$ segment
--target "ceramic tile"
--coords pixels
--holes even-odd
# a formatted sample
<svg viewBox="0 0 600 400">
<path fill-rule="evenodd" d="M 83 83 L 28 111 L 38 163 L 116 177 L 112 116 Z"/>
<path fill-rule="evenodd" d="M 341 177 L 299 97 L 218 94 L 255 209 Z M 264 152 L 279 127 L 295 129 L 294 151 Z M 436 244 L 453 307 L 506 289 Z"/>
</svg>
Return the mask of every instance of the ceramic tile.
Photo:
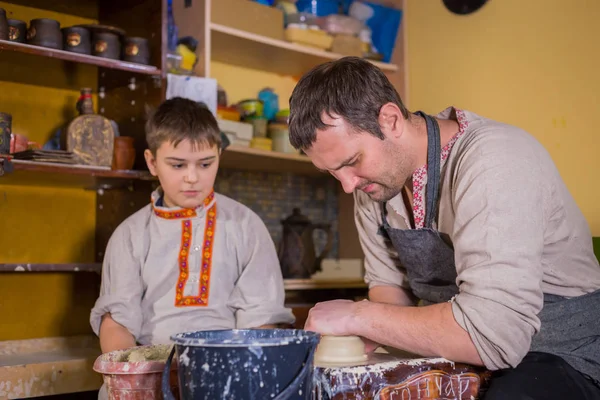
<svg viewBox="0 0 600 400">
<path fill-rule="evenodd" d="M 337 182 L 329 176 L 317 177 L 301 176 L 285 173 L 274 173 L 221 169 L 218 174 L 215 186 L 216 191 L 234 199 L 247 206 L 259 215 L 265 223 L 275 244 L 279 243 L 282 232 L 281 220 L 289 216 L 296 207 L 314 223 L 324 222 L 331 223 L 334 236 L 334 241 L 332 251 L 328 257 L 337 257 L 339 236 L 337 226 L 338 211 L 337 198 Z M 318 253 L 323 248 L 326 242 L 326 234 L 318 230 L 314 235 Z"/>
</svg>

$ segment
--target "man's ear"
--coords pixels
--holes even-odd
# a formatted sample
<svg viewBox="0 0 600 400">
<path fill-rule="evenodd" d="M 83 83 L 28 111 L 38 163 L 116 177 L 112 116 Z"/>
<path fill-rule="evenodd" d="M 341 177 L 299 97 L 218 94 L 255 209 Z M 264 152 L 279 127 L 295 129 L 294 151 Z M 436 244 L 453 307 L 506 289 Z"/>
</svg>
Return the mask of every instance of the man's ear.
<svg viewBox="0 0 600 400">
<path fill-rule="evenodd" d="M 402 135 L 404 126 L 404 119 L 402 113 L 396 104 L 390 102 L 383 105 L 380 110 L 378 120 L 381 130 L 386 137 L 390 137 L 398 138 Z"/>
<path fill-rule="evenodd" d="M 144 152 L 144 156 L 146 161 L 147 166 L 150 172 L 153 176 L 157 176 L 156 165 L 156 160 L 153 154 L 150 149 L 146 149 Z"/>
</svg>

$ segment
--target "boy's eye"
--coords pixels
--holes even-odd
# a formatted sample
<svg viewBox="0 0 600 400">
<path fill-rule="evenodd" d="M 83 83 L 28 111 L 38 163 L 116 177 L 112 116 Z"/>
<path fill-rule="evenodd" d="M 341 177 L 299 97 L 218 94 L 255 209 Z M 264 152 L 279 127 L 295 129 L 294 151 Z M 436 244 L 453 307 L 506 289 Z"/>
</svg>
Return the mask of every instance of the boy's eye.
<svg viewBox="0 0 600 400">
<path fill-rule="evenodd" d="M 201 168 L 205 169 L 210 167 L 213 164 L 211 163 L 202 163 L 201 166 Z"/>
<path fill-rule="evenodd" d="M 176 169 L 181 169 L 179 168 L 183 167 L 183 164 L 172 164 L 172 167 Z"/>
</svg>

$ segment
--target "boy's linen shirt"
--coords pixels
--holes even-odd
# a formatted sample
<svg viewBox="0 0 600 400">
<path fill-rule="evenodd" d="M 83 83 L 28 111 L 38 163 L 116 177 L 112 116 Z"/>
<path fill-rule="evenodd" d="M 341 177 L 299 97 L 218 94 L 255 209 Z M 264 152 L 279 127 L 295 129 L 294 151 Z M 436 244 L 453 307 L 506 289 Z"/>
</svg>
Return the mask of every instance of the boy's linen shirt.
<svg viewBox="0 0 600 400">
<path fill-rule="evenodd" d="M 154 206 L 161 195 L 157 189 L 152 196 L 152 203 L 132 215 L 116 229 L 109 241 L 103 265 L 100 296 L 91 312 L 90 322 L 95 333 L 99 334 L 101 317 L 108 312 L 116 322 L 126 327 L 140 344 L 170 343 L 170 335 L 189 331 L 259 327 L 266 324 L 293 323 L 294 317 L 290 310 L 284 307 L 285 296 L 281 271 L 274 244 L 262 220 L 247 207 L 225 196 L 216 193 L 203 206 L 196 209 L 195 216 L 173 217 L 174 209 Z M 176 305 L 177 286 L 182 282 L 182 253 L 186 231 L 190 234 L 187 256 L 187 277 L 180 293 L 190 299 L 201 294 L 203 274 L 208 302 L 204 304 L 198 299 L 195 305 Z M 216 202 L 216 214 L 211 238 L 205 237 L 210 210 Z M 201 267 L 208 255 L 210 260 L 209 273 Z M 206 247 L 206 239 L 212 242 Z"/>
</svg>

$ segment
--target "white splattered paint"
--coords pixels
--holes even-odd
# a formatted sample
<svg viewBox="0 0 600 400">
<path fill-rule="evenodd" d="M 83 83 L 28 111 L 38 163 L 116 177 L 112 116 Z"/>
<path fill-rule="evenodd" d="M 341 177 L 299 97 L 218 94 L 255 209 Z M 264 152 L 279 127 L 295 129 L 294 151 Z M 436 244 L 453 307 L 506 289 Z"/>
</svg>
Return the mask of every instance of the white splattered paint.
<svg viewBox="0 0 600 400">
<path fill-rule="evenodd" d="M 229 395 L 231 387 L 231 383 L 232 379 L 229 375 L 223 392 L 223 398 L 225 398 Z"/>
<path fill-rule="evenodd" d="M 184 351 L 179 357 L 179 363 L 180 363 L 185 366 L 188 367 L 190 362 L 190 359 L 188 355 L 189 349 L 189 347 L 186 347 Z"/>
</svg>

